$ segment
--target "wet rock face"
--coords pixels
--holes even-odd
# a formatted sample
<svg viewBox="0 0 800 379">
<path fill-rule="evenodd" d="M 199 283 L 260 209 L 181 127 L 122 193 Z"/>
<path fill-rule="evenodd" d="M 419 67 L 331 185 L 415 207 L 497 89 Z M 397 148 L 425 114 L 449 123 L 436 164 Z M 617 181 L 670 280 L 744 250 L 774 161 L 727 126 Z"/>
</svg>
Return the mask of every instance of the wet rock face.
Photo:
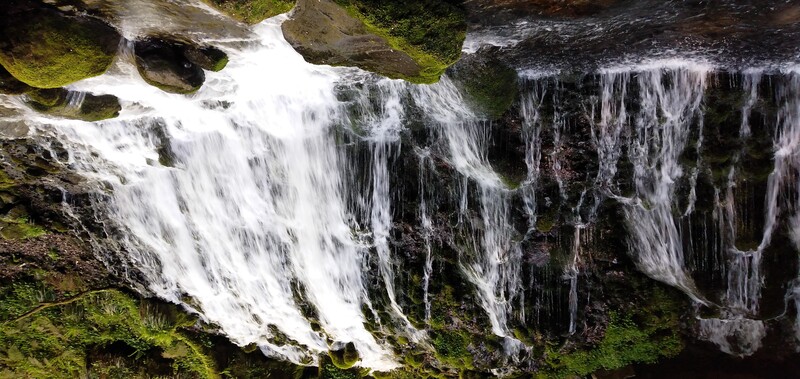
<svg viewBox="0 0 800 379">
<path fill-rule="evenodd" d="M 409 56 L 403 52 L 394 50 L 385 39 L 368 31 L 364 23 L 350 15 L 346 10 L 330 0 L 300 0 L 297 5 L 290 19 L 282 24 L 282 30 L 285 38 L 308 62 L 318 64 L 355 66 L 391 77 L 412 77 L 419 74 L 421 67 Z"/>
<path fill-rule="evenodd" d="M 727 67 L 744 68 L 766 62 L 792 61 L 798 52 L 798 47 L 790 42 L 800 36 L 798 24 L 796 7 L 780 0 L 756 2 L 747 0 L 695 1 L 680 2 L 609 0 L 598 1 L 518 0 L 468 0 L 466 4 L 472 39 L 479 44 L 484 40 L 491 40 L 506 46 L 501 59 L 519 69 L 542 70 L 568 70 L 591 71 L 599 67 L 636 61 L 645 56 L 665 58 L 702 56 L 714 63 Z"/>
<path fill-rule="evenodd" d="M 470 21 L 477 23 L 492 22 L 498 22 L 503 19 L 518 17 L 534 16 L 555 17 L 578 17 L 595 15 L 617 4 L 624 2 L 620 0 L 496 0 L 465 0 L 470 16 Z"/>
<path fill-rule="evenodd" d="M 449 77 L 458 83 L 464 90 L 472 107 L 490 120 L 497 120 L 513 105 L 519 94 L 517 72 L 497 58 L 499 49 L 488 47 L 477 53 L 463 56 L 457 63 L 448 70 Z"/>
<path fill-rule="evenodd" d="M 0 5 L 0 11 L 5 15 L 0 22 L 0 64 L 18 80 L 34 87 L 43 88 L 57 88 L 82 79 L 103 74 L 110 66 L 115 56 L 121 37 L 114 28 L 94 18 L 70 15 L 34 2 L 20 1 L 12 1 Z"/>
<path fill-rule="evenodd" d="M 201 87 L 205 79 L 205 74 L 200 65 L 193 63 L 184 55 L 185 45 L 179 42 L 151 38 L 135 41 L 135 59 L 137 68 L 144 81 L 167 92 L 183 94 L 193 93 Z"/>
</svg>

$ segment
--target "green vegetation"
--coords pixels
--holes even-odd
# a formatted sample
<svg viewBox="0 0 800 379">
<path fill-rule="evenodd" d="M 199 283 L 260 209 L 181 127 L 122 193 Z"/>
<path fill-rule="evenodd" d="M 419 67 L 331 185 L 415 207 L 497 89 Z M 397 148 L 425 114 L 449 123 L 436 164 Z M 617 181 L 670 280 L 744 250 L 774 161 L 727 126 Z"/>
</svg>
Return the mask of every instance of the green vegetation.
<svg viewBox="0 0 800 379">
<path fill-rule="evenodd" d="M 77 296 L 56 302 L 54 293 L 43 285 L 21 282 L 2 289 L 4 299 L 0 308 L 0 377 L 72 378 L 81 376 L 122 377 L 148 377 L 154 373 L 167 371 L 167 375 L 181 373 L 200 378 L 218 378 L 213 362 L 201 352 L 201 348 L 180 330 L 194 324 L 195 320 L 174 308 L 136 299 L 116 290 L 97 290 L 85 292 Z"/>
<path fill-rule="evenodd" d="M 636 363 L 655 363 L 660 357 L 671 357 L 676 355 L 683 349 L 683 343 L 679 335 L 678 315 L 676 301 L 660 290 L 655 290 L 649 307 L 638 308 L 628 314 L 610 313 L 610 322 L 601 341 L 593 349 L 564 352 L 550 346 L 546 347 L 544 360 L 549 367 L 543 372 L 539 372 L 539 377 L 561 377 L 584 376 L 601 369 L 612 370 Z"/>
<path fill-rule="evenodd" d="M 359 368 L 351 368 L 345 369 L 338 367 L 328 356 L 323 356 L 320 361 L 319 379 L 359 379 L 364 378 L 367 374 L 368 370 Z"/>
<path fill-rule="evenodd" d="M 463 42 L 466 35 L 465 11 L 455 2 L 436 0 L 428 0 L 409 2 L 395 2 L 375 0 L 334 0 L 339 4 L 346 8 L 350 14 L 364 23 L 368 31 L 385 39 L 393 49 L 401 51 L 410 56 L 422 69 L 418 76 L 400 78 L 415 83 L 435 83 L 447 68 L 459 59 Z"/>
<path fill-rule="evenodd" d="M 294 4 L 294 0 L 204 0 L 207 4 L 232 17 L 235 19 L 248 24 L 256 24 L 268 18 L 287 12 L 293 8 Z"/>
<path fill-rule="evenodd" d="M 8 22 L 0 31 L 15 37 L 0 50 L 0 64 L 18 80 L 37 88 L 57 88 L 87 78 L 103 74 L 112 64 L 120 38 L 115 29 L 97 20 L 88 18 L 69 17 L 54 11 L 41 10 L 33 14 L 24 14 L 13 16 L 14 22 Z"/>
<path fill-rule="evenodd" d="M 443 363 L 454 368 L 465 369 L 472 367 L 472 354 L 466 349 L 470 342 L 470 337 L 466 333 L 451 331 L 441 331 L 434 337 L 432 342 L 436 352 L 436 358 Z"/>
<path fill-rule="evenodd" d="M 32 223 L 25 217 L 14 218 L 4 217 L 0 221 L 0 235 L 3 239 L 12 240 L 21 240 L 34 238 L 48 233 L 46 230 Z"/>
</svg>

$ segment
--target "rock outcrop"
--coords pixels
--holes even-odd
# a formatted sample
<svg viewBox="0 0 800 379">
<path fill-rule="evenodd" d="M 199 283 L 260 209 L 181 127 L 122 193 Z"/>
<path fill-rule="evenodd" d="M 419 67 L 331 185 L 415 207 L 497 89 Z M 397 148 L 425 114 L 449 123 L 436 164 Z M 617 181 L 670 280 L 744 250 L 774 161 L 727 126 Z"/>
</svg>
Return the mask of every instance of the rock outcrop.
<svg viewBox="0 0 800 379">
<path fill-rule="evenodd" d="M 457 6 L 444 1 L 426 1 L 410 3 L 392 3 L 369 1 L 300 0 L 288 21 L 282 25 L 284 37 L 309 63 L 342 66 L 354 66 L 392 78 L 404 79 L 416 83 L 436 83 L 444 70 L 458 60 L 466 29 L 463 11 Z"/>
</svg>

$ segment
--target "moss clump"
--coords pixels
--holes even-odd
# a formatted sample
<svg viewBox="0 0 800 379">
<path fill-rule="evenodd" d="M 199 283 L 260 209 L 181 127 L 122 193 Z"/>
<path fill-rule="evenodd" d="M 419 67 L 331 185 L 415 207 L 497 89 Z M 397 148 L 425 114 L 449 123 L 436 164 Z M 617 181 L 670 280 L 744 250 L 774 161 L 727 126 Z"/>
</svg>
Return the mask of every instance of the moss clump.
<svg viewBox="0 0 800 379">
<path fill-rule="evenodd" d="M 31 86 L 39 88 L 57 88 L 90 77 L 101 75 L 109 68 L 113 61 L 121 37 L 115 29 L 102 22 L 86 17 L 71 17 L 51 9 L 40 9 L 7 16 L 11 19 L 0 27 L 0 33 L 8 37 L 0 43 L 0 64 L 17 79 Z"/>
<path fill-rule="evenodd" d="M 333 364 L 337 367 L 341 369 L 347 369 L 353 367 L 358 361 L 360 357 L 354 343 L 349 342 L 341 349 L 329 352 L 329 356 Z"/>
<path fill-rule="evenodd" d="M 294 0 L 203 0 L 209 5 L 239 21 L 249 24 L 256 24 L 266 19 L 290 11 L 294 5 Z"/>
<path fill-rule="evenodd" d="M 434 337 L 432 342 L 433 346 L 436 351 L 436 357 L 440 362 L 452 367 L 462 369 L 472 368 L 472 356 L 467 349 L 469 342 L 469 337 L 465 334 L 453 331 L 441 331 Z"/>
<path fill-rule="evenodd" d="M 561 352 L 551 346 L 546 348 L 544 360 L 549 367 L 539 374 L 539 377 L 561 377 L 584 376 L 599 370 L 612 370 L 624 367 L 634 363 L 655 363 L 660 357 L 673 357 L 683 349 L 683 342 L 679 335 L 678 317 L 679 313 L 677 302 L 660 290 L 655 290 L 652 299 L 651 306 L 639 308 L 627 314 L 614 312 L 610 313 L 610 322 L 601 341 L 593 349 L 568 352 Z"/>
<path fill-rule="evenodd" d="M 433 0 L 425 0 L 410 2 L 405 1 L 395 2 L 375 0 L 334 0 L 339 4 L 346 8 L 350 14 L 364 23 L 368 31 L 385 39 L 392 48 L 407 53 L 422 69 L 417 76 L 400 78 L 415 83 L 435 83 L 446 69 L 459 59 L 466 32 L 465 10 L 455 1 Z"/>
<path fill-rule="evenodd" d="M 32 88 L 26 84 L 13 77 L 4 67 L 0 65 L 0 94 L 17 95 L 25 93 L 31 90 Z"/>
<path fill-rule="evenodd" d="M 368 371 L 367 369 L 351 368 L 345 369 L 338 367 L 332 361 L 330 357 L 325 356 L 324 355 L 320 361 L 319 378 L 324 379 L 360 379 L 366 377 Z"/>
</svg>

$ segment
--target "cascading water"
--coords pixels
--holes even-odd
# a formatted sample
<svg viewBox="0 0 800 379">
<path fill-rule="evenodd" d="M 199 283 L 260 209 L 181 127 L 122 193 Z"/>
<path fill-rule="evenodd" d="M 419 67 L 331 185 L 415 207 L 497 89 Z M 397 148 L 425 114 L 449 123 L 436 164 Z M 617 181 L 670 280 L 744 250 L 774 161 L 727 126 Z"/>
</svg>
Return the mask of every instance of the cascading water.
<svg viewBox="0 0 800 379">
<path fill-rule="evenodd" d="M 632 236 L 633 254 L 641 270 L 653 278 L 679 288 L 698 302 L 706 302 L 697 290 L 691 278 L 685 271 L 681 237 L 673 215 L 675 182 L 685 174 L 678 160 L 686 145 L 690 128 L 698 119 L 708 69 L 703 67 L 690 68 L 678 67 L 666 72 L 660 67 L 638 72 L 640 111 L 633 117 L 631 134 L 628 149 L 634 169 L 634 181 L 636 193 L 633 203 L 624 208 Z"/>
<path fill-rule="evenodd" d="M 510 335 L 507 324 L 519 286 L 519 248 L 512 241 L 512 229 L 509 218 L 509 190 L 491 166 L 487 158 L 488 124 L 478 121 L 471 110 L 464 106 L 464 102 L 454 85 L 445 78 L 435 86 L 420 88 L 416 96 L 426 113 L 437 123 L 438 131 L 446 144 L 448 158 L 456 170 L 463 175 L 459 192 L 451 195 L 460 198 L 459 226 L 463 233 L 461 257 L 463 271 L 476 288 L 478 300 L 489 317 L 493 333 L 499 336 L 506 337 Z M 472 185 L 476 186 L 480 210 L 480 219 L 476 222 L 470 214 L 467 202 Z"/>
<path fill-rule="evenodd" d="M 232 62 L 222 75 L 209 75 L 206 89 L 192 99 L 164 94 L 132 78 L 135 69 L 121 62 L 122 73 L 85 82 L 86 89 L 113 93 L 130 104 L 139 103 L 141 110 L 125 113 L 120 120 L 91 125 L 63 122 L 56 128 L 72 142 L 74 164 L 87 174 L 112 186 L 111 217 L 125 236 L 123 243 L 133 265 L 144 275 L 151 291 L 163 298 L 191 306 L 240 344 L 257 343 L 266 354 L 281 356 L 298 363 L 314 362 L 316 353 L 328 350 L 327 340 L 356 343 L 364 366 L 388 370 L 396 365 L 392 353 L 366 330 L 361 307 L 366 301 L 361 267 L 366 248 L 355 241 L 350 214 L 344 200 L 348 188 L 346 167 L 330 130 L 338 123 L 344 124 L 346 119 L 333 92 L 342 71 L 309 65 L 281 38 L 278 18 L 255 28 L 258 39 L 232 55 Z M 375 193 L 372 202 L 372 224 L 376 249 L 384 255 L 387 196 L 381 163 L 385 164 L 386 154 L 376 153 Z M 163 128 L 175 168 L 162 166 L 152 129 Z M 270 326 L 293 342 L 279 346 Z M 305 304 L 310 305 L 315 314 L 304 314 Z M 310 320 L 319 323 L 323 331 L 317 332 Z M 388 265 L 389 257 L 383 255 L 380 264 Z M 376 145 L 386 143 L 377 137 Z"/>
</svg>

